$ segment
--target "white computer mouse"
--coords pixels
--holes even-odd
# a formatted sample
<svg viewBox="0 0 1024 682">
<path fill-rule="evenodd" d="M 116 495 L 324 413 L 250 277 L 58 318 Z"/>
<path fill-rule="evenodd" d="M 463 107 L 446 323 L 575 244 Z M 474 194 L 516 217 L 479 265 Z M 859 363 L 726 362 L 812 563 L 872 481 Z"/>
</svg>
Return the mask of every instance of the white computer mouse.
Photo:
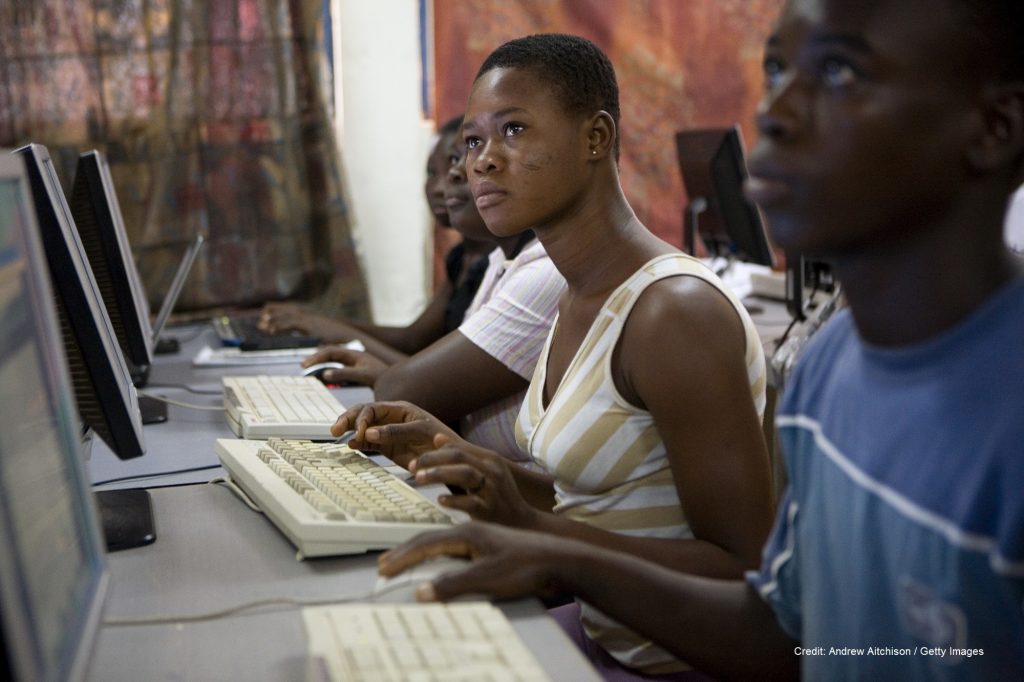
<svg viewBox="0 0 1024 682">
<path fill-rule="evenodd" d="M 469 566 L 470 560 L 443 556 L 428 560 L 392 577 L 379 576 L 374 587 L 374 601 L 386 603 L 407 603 L 416 601 L 415 591 L 420 584 L 427 582 L 444 573 L 460 571 Z M 479 595 L 475 599 L 480 600 Z"/>
<path fill-rule="evenodd" d="M 341 369 L 345 367 L 343 363 L 332 361 L 323 362 L 315 364 L 303 369 L 302 376 L 312 376 L 322 381 L 324 381 L 323 375 L 326 370 L 335 369 Z"/>
</svg>

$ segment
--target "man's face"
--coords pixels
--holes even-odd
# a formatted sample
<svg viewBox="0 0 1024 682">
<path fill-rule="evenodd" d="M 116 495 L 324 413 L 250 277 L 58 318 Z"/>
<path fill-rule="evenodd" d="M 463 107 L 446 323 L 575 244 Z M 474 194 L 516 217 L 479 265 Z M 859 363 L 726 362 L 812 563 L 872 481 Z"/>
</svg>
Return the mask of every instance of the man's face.
<svg viewBox="0 0 1024 682">
<path fill-rule="evenodd" d="M 768 218 L 774 242 L 789 251 L 837 257 L 867 248 L 894 248 L 944 215 L 969 169 L 962 154 L 968 139 L 972 85 L 960 60 L 966 49 L 958 35 L 957 18 L 947 0 L 790 0 L 764 51 L 765 94 L 758 111 L 759 141 L 751 155 L 748 196 L 761 206 Z"/>
</svg>

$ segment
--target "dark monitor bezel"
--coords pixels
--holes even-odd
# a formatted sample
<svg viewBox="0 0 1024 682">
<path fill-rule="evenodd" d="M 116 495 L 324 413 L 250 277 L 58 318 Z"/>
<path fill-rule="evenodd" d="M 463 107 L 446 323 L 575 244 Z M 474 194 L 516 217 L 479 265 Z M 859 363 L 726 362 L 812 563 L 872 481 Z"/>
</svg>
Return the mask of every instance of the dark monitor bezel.
<svg viewBox="0 0 1024 682">
<path fill-rule="evenodd" d="M 743 195 L 743 183 L 747 176 L 745 157 L 740 128 L 735 125 L 728 128 L 695 129 L 679 131 L 675 136 L 679 166 L 689 202 L 684 214 L 684 247 L 691 254 L 695 253 L 695 237 L 699 235 L 710 257 L 723 256 L 770 267 L 774 266 L 774 258 L 760 209 Z"/>
<path fill-rule="evenodd" d="M 76 230 L 47 149 L 40 144 L 29 144 L 14 151 L 24 158 L 33 198 L 57 309 L 80 417 L 111 449 L 121 459 L 135 458 L 144 454 L 144 441 L 137 394 Z"/>
<path fill-rule="evenodd" d="M 0 499 L 0 543 L 5 549 L 0 555 L 0 625 L 5 672 L 15 679 L 61 679 L 76 680 L 84 678 L 100 627 L 100 620 L 108 592 L 110 576 L 104 554 L 96 510 L 92 502 L 85 473 L 74 403 L 67 386 L 68 368 L 59 340 L 58 327 L 53 308 L 55 298 L 47 274 L 26 164 L 20 156 L 2 153 L 0 157 L 0 181 L 16 177 L 20 179 L 21 204 L 24 208 L 22 224 L 28 229 L 21 235 L 27 266 L 25 280 L 26 288 L 38 333 L 39 353 L 47 362 L 45 382 L 51 406 L 65 417 L 57 422 L 62 425 L 60 439 L 65 450 L 65 461 L 75 497 L 73 504 L 77 514 L 86 562 L 91 572 L 86 580 L 84 606 L 73 615 L 76 621 L 67 623 L 76 629 L 61 661 L 40 660 L 39 643 L 31 640 L 33 615 L 22 598 L 17 569 L 10 548 L 15 546 L 5 501 Z M 56 664 L 56 669 L 49 675 L 40 665 Z"/>
<path fill-rule="evenodd" d="M 152 330 L 144 291 L 135 264 L 112 182 L 100 151 L 93 150 L 81 154 L 78 161 L 69 203 L 76 226 L 121 349 L 134 366 L 143 370 L 152 363 Z"/>
</svg>

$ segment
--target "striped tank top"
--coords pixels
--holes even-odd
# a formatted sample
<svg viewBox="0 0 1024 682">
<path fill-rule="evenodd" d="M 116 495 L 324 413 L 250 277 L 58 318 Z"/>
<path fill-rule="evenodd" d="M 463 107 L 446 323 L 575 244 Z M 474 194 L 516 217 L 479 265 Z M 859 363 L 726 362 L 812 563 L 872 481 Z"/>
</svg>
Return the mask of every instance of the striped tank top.
<svg viewBox="0 0 1024 682">
<path fill-rule="evenodd" d="M 516 423 L 516 436 L 520 447 L 555 478 L 555 513 L 613 532 L 645 537 L 685 539 L 693 537 L 682 509 L 665 448 L 650 413 L 627 402 L 616 389 L 611 370 L 612 355 L 630 311 L 644 290 L 656 281 L 673 276 L 695 276 L 711 284 L 729 300 L 742 322 L 746 339 L 746 363 L 752 398 L 762 419 L 765 406 L 766 366 L 763 349 L 754 325 L 743 305 L 702 262 L 684 254 L 668 254 L 652 259 L 616 289 L 605 302 L 547 406 L 542 406 L 549 352 L 557 318 L 540 357 Z M 585 603 L 581 603 L 582 623 L 588 635 L 623 664 L 648 673 L 684 670 L 687 666 L 651 642 L 616 623 Z"/>
</svg>

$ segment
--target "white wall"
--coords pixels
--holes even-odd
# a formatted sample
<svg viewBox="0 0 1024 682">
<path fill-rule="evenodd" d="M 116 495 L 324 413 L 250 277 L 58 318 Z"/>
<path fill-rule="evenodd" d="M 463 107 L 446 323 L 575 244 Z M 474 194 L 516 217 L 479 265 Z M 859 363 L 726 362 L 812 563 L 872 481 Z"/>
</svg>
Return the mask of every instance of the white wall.
<svg viewBox="0 0 1024 682">
<path fill-rule="evenodd" d="M 335 107 L 345 180 L 356 243 L 367 280 L 373 317 L 378 324 L 403 325 L 415 319 L 426 303 L 431 272 L 432 222 L 423 194 L 426 159 L 434 127 L 433 122 L 423 120 L 420 95 L 421 83 L 418 0 L 332 0 L 335 65 Z"/>
</svg>

